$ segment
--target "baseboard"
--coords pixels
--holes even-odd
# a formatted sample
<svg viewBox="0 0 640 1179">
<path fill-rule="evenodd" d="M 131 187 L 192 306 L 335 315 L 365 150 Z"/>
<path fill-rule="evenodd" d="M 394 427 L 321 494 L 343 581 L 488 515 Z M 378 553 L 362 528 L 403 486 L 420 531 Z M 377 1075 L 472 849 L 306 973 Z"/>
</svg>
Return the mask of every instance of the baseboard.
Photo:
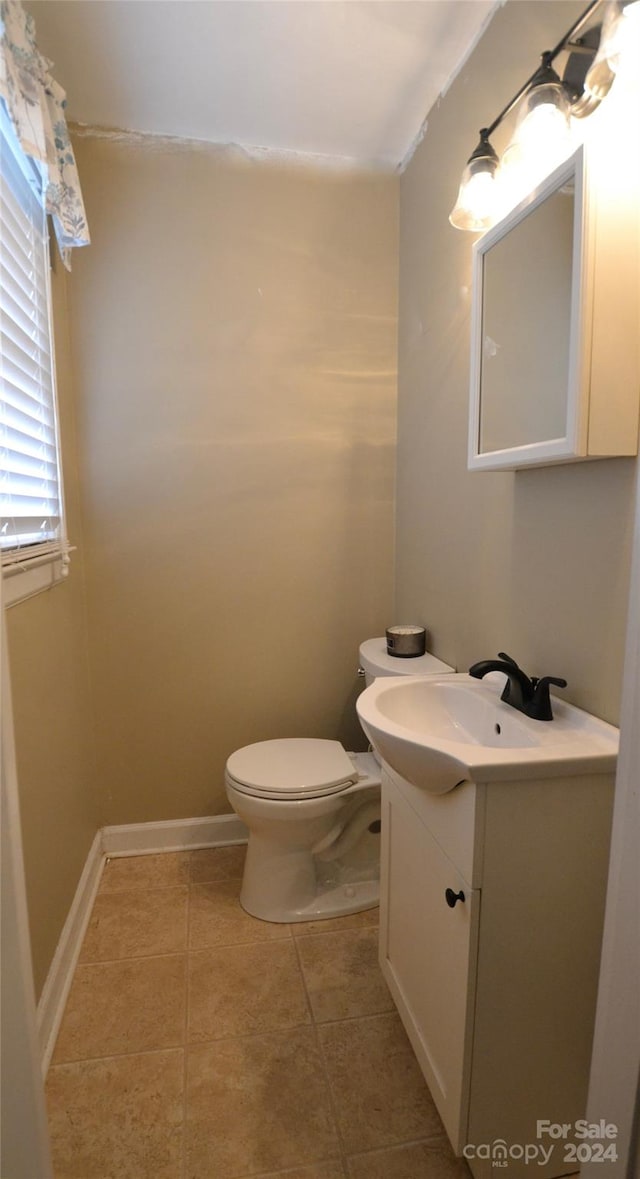
<svg viewBox="0 0 640 1179">
<path fill-rule="evenodd" d="M 42 1062 L 43 1074 L 46 1075 L 58 1032 L 83 939 L 99 884 L 104 862 L 101 831 L 98 831 L 93 841 L 52 961 L 37 1007 L 37 1030 Z"/>
<path fill-rule="evenodd" d="M 106 827 L 97 832 L 91 847 L 54 955 L 37 1008 L 37 1026 L 43 1073 L 46 1077 L 84 936 L 100 881 L 105 858 L 187 850 L 245 843 L 248 837 L 247 828 L 235 814 L 209 817 Z"/>
<path fill-rule="evenodd" d="M 110 857 L 146 854 L 157 852 L 191 850 L 208 847 L 244 843 L 248 838 L 247 827 L 234 813 L 217 816 L 169 821 L 163 821 L 106 827 L 102 828 L 102 850 Z"/>
</svg>

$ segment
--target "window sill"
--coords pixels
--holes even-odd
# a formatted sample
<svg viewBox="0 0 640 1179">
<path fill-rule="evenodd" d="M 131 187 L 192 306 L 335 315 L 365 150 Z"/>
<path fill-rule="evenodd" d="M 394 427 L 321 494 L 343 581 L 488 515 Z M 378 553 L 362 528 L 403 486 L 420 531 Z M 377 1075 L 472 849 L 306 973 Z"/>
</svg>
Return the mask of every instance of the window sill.
<svg viewBox="0 0 640 1179">
<path fill-rule="evenodd" d="M 27 568 L 5 567 L 2 573 L 3 578 L 2 595 L 4 607 L 10 607 L 49 589 L 66 578 L 68 571 L 68 557 L 56 556 L 49 561 L 37 565 L 31 569 Z"/>
</svg>

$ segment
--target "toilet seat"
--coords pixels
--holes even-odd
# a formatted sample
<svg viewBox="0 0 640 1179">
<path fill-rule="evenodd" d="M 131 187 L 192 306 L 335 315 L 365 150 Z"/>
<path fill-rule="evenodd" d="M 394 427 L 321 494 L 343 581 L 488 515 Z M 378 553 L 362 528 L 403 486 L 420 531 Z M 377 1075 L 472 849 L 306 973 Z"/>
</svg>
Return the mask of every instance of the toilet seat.
<svg viewBox="0 0 640 1179">
<path fill-rule="evenodd" d="M 298 800 L 321 797 L 339 792 L 358 781 L 358 771 L 341 744 L 337 741 L 319 739 L 285 738 L 256 743 L 237 750 L 227 761 L 226 774 L 229 784 L 241 792 L 257 797 L 286 800 Z"/>
</svg>

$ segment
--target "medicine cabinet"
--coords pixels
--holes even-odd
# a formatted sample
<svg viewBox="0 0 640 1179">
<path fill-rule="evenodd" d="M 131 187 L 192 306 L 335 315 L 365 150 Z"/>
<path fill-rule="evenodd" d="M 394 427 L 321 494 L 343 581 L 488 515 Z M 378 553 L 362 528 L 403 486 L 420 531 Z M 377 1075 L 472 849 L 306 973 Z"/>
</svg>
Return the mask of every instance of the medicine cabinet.
<svg viewBox="0 0 640 1179">
<path fill-rule="evenodd" d="M 511 469 L 601 457 L 635 455 L 638 449 L 640 276 L 637 189 L 621 160 L 616 175 L 582 146 L 525 200 L 474 244 L 470 409 L 468 469 Z"/>
</svg>

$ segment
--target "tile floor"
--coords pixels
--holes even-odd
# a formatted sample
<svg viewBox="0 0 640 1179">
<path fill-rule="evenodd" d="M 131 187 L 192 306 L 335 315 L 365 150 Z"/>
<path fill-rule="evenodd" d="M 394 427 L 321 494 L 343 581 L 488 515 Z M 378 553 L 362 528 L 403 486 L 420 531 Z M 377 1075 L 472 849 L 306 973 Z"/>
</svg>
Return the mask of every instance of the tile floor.
<svg viewBox="0 0 640 1179">
<path fill-rule="evenodd" d="M 56 1179 L 332 1179 L 469 1179 L 466 1166 L 454 1158 L 377 964 L 377 910 L 335 920 L 288 926 L 261 922 L 245 914 L 238 902 L 244 847 L 113 859 L 106 865 L 74 979 L 48 1077 L 47 1093 Z"/>
</svg>

